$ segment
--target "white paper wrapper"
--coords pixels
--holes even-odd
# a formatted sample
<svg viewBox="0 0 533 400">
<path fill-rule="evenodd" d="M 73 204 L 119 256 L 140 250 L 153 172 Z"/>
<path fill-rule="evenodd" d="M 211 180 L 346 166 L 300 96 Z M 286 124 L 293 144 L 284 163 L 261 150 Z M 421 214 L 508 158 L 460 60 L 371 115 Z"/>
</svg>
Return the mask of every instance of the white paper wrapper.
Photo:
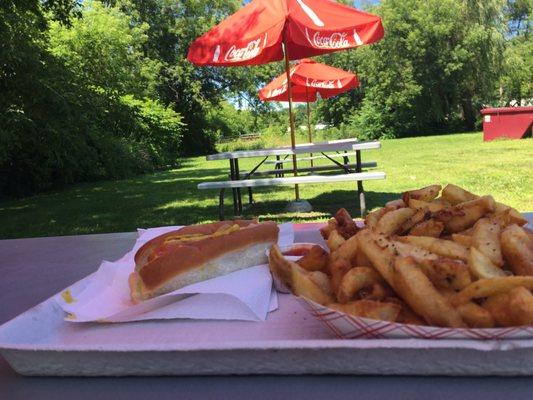
<svg viewBox="0 0 533 400">
<path fill-rule="evenodd" d="M 103 261 L 99 269 L 87 279 L 75 284 L 55 297 L 56 301 L 67 314 L 66 320 L 74 322 L 121 322 L 154 319 L 172 319 L 177 318 L 264 321 L 268 312 L 278 308 L 276 291 L 272 289 L 272 278 L 267 264 L 252 267 L 188 286 L 173 292 L 148 300 L 136 305 L 131 302 L 127 276 L 134 270 L 134 255 L 139 248 L 150 239 L 181 227 L 175 226 L 143 230 L 139 229 L 139 237 L 132 250 L 115 262 Z M 294 242 L 292 224 L 281 224 L 278 244 L 283 247 Z"/>
</svg>

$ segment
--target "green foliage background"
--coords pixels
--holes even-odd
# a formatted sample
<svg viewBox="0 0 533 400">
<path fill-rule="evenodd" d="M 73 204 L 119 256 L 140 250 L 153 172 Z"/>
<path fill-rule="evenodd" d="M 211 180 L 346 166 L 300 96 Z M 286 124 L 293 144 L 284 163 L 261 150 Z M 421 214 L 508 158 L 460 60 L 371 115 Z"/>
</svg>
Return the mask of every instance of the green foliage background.
<svg viewBox="0 0 533 400">
<path fill-rule="evenodd" d="M 21 196 L 80 181 L 115 179 L 177 165 L 181 156 L 214 152 L 216 143 L 222 138 L 235 138 L 242 134 L 262 132 L 267 138 L 286 135 L 287 123 L 286 109 L 259 101 L 257 90 L 284 70 L 281 63 L 245 68 L 199 68 L 188 62 L 186 56 L 190 42 L 243 5 L 240 0 L 5 0 L 0 3 L 0 180 L 0 196 Z M 358 89 L 312 106 L 312 122 L 325 122 L 332 127 L 320 134 L 321 139 L 358 136 L 362 138 L 388 138 L 473 129 L 479 125 L 479 109 L 484 105 L 500 106 L 530 101 L 533 97 L 533 43 L 530 36 L 532 0 L 383 0 L 369 10 L 383 17 L 386 38 L 373 45 L 320 57 L 320 61 L 356 72 L 362 83 Z M 306 125 L 305 106 L 296 108 L 296 125 Z"/>
</svg>

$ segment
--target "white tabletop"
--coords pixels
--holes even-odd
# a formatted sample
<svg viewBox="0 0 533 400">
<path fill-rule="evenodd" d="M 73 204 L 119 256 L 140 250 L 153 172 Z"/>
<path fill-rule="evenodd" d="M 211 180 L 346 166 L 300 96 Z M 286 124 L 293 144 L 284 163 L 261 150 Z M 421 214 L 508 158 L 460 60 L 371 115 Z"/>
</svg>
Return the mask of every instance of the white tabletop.
<svg viewBox="0 0 533 400">
<path fill-rule="evenodd" d="M 209 155 L 205 158 L 208 160 L 218 160 L 243 158 L 260 157 L 282 155 L 289 155 L 307 153 L 334 152 L 335 151 L 348 151 L 372 149 L 379 149 L 381 145 L 378 141 L 364 142 L 360 142 L 356 139 L 344 139 L 341 140 L 313 143 L 298 144 L 294 149 L 289 146 L 256 150 L 244 151 L 227 152 Z"/>
</svg>

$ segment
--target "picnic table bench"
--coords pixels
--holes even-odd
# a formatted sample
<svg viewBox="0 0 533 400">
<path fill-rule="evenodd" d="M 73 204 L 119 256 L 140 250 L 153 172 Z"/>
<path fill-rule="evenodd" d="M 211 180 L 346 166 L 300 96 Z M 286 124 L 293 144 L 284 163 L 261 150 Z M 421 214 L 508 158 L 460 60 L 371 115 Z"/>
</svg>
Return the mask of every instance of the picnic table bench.
<svg viewBox="0 0 533 400">
<path fill-rule="evenodd" d="M 360 151 L 370 149 L 378 149 L 382 146 L 378 141 L 364 142 L 359 142 L 355 139 L 312 144 L 297 145 L 294 149 L 289 147 L 221 153 L 207 156 L 206 160 L 217 160 L 228 159 L 230 163 L 230 181 L 206 182 L 198 184 L 198 189 L 205 190 L 219 190 L 219 219 L 224 220 L 224 195 L 225 189 L 232 189 L 233 197 L 234 215 L 242 213 L 242 199 L 240 189 L 249 188 L 249 203 L 253 202 L 251 188 L 256 187 L 287 185 L 344 182 L 350 181 L 357 182 L 357 186 L 361 215 L 366 214 L 366 201 L 362 182 L 366 180 L 385 179 L 385 172 L 363 172 L 363 168 L 376 166 L 376 163 L 362 163 Z M 311 153 L 320 153 L 334 164 L 333 166 L 324 166 L 321 171 L 343 170 L 344 174 L 336 175 L 319 175 L 283 177 L 283 173 L 294 173 L 293 169 L 278 168 L 274 170 L 262 171 L 257 170 L 272 156 L 287 156 Z M 239 171 L 238 159 L 249 157 L 264 157 L 252 170 L 244 172 Z M 356 163 L 347 163 L 348 156 L 345 156 L 345 164 L 341 163 L 326 153 L 340 151 L 349 152 L 356 155 Z M 318 167 L 313 167 L 313 171 L 309 168 L 298 168 L 296 173 L 304 172 L 315 172 Z M 273 178 L 250 179 L 254 176 L 264 176 L 266 175 L 277 175 Z"/>
<path fill-rule="evenodd" d="M 281 177 L 288 173 L 293 173 L 295 169 L 291 168 L 278 168 L 267 170 L 263 170 L 254 172 L 252 176 L 258 176 L 273 175 Z M 321 165 L 319 166 L 302 167 L 298 166 L 297 172 L 325 172 L 336 170 L 340 168 L 335 165 Z M 361 169 L 373 168 L 377 167 L 377 163 L 374 161 L 369 162 L 361 162 Z M 357 169 L 357 163 L 344 163 L 343 166 L 349 169 Z M 244 179 L 249 175 L 249 171 L 242 171 L 238 174 Z M 298 159 L 299 162 L 302 159 Z"/>
<path fill-rule="evenodd" d="M 287 156 L 283 159 L 283 160 L 279 158 L 275 160 L 269 160 L 265 161 L 265 164 L 282 164 L 293 161 L 292 160 L 292 159 Z M 310 157 L 297 157 L 296 159 L 298 162 L 303 161 L 307 161 L 322 160 L 326 158 L 325 156 L 315 156 L 311 155 Z M 343 153 L 330 154 L 329 157 L 331 158 L 344 158 L 352 156 L 354 156 L 357 154 L 354 152 L 345 152 Z"/>
</svg>

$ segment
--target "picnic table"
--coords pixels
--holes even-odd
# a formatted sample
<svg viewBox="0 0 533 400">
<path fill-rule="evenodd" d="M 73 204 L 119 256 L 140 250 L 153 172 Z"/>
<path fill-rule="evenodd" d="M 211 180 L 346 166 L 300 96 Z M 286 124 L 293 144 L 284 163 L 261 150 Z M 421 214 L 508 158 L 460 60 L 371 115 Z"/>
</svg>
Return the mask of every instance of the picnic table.
<svg viewBox="0 0 533 400">
<path fill-rule="evenodd" d="M 339 182 L 352 180 L 357 181 L 360 208 L 362 216 L 366 211 L 366 204 L 362 180 L 379 179 L 385 179 L 385 172 L 363 172 L 363 168 L 374 167 L 376 163 L 362 163 L 361 156 L 361 150 L 378 149 L 382 146 L 378 141 L 361 142 L 354 138 L 314 143 L 297 144 L 294 149 L 289 146 L 274 148 L 219 153 L 206 156 L 207 161 L 224 160 L 229 160 L 229 181 L 211 182 L 205 182 L 198 185 L 198 189 L 219 189 L 219 217 L 223 220 L 224 189 L 228 188 L 232 189 L 234 215 L 242 214 L 243 209 L 241 188 L 248 188 L 249 204 L 253 204 L 252 187 L 316 183 Z M 296 156 L 303 154 L 321 154 L 321 157 L 332 163 L 328 166 L 297 168 L 295 176 L 288 178 L 283 176 L 287 173 L 294 173 L 293 168 L 284 168 L 282 157 Z M 240 172 L 239 160 L 244 158 L 262 158 L 250 171 Z M 335 170 L 341 171 L 344 175 L 330 175 L 296 176 L 303 172 L 332 171 Z M 275 157 L 276 161 L 271 160 L 276 166 L 274 170 L 264 171 L 258 170 L 271 157 Z M 274 175 L 276 178 L 264 179 L 249 179 L 267 175 Z M 349 159 L 350 155 L 355 155 L 355 163 L 350 164 Z M 336 161 L 337 157 L 343 157 L 343 162 Z M 317 155 L 306 158 L 317 159 Z"/>
<path fill-rule="evenodd" d="M 236 399 L 265 399 L 303 397 L 307 399 L 349 399 L 356 393 L 363 397 L 386 398 L 396 398 L 400 392 L 404 398 L 415 399 L 439 398 L 462 399 L 533 398 L 533 388 L 530 377 L 436 376 L 323 375 L 271 376 L 258 375 L 224 376 L 128 377 L 63 378 L 35 377 L 29 378 L 18 375 L 0 355 L 0 399 L 36 398 L 49 399 L 63 398 L 92 399 L 106 397 L 119 399 L 148 398 L 167 399 L 186 398 L 213 398 L 222 397 Z M 131 248 L 137 236 L 135 232 L 6 240 L 0 240 L 0 251 L 3 255 L 1 270 L 4 278 L 0 280 L 2 303 L 0 309 L 0 324 L 4 323 L 94 271 L 102 259 L 114 260 L 120 257 Z M 305 233 L 311 225 L 316 230 L 316 224 L 295 224 L 295 241 L 305 241 L 309 239 Z M 365 359 L 354 359 L 354 363 L 366 363 Z M 526 216 L 533 223 L 533 212 Z M 79 362 L 83 364 L 84 360 L 80 353 Z"/>
</svg>

